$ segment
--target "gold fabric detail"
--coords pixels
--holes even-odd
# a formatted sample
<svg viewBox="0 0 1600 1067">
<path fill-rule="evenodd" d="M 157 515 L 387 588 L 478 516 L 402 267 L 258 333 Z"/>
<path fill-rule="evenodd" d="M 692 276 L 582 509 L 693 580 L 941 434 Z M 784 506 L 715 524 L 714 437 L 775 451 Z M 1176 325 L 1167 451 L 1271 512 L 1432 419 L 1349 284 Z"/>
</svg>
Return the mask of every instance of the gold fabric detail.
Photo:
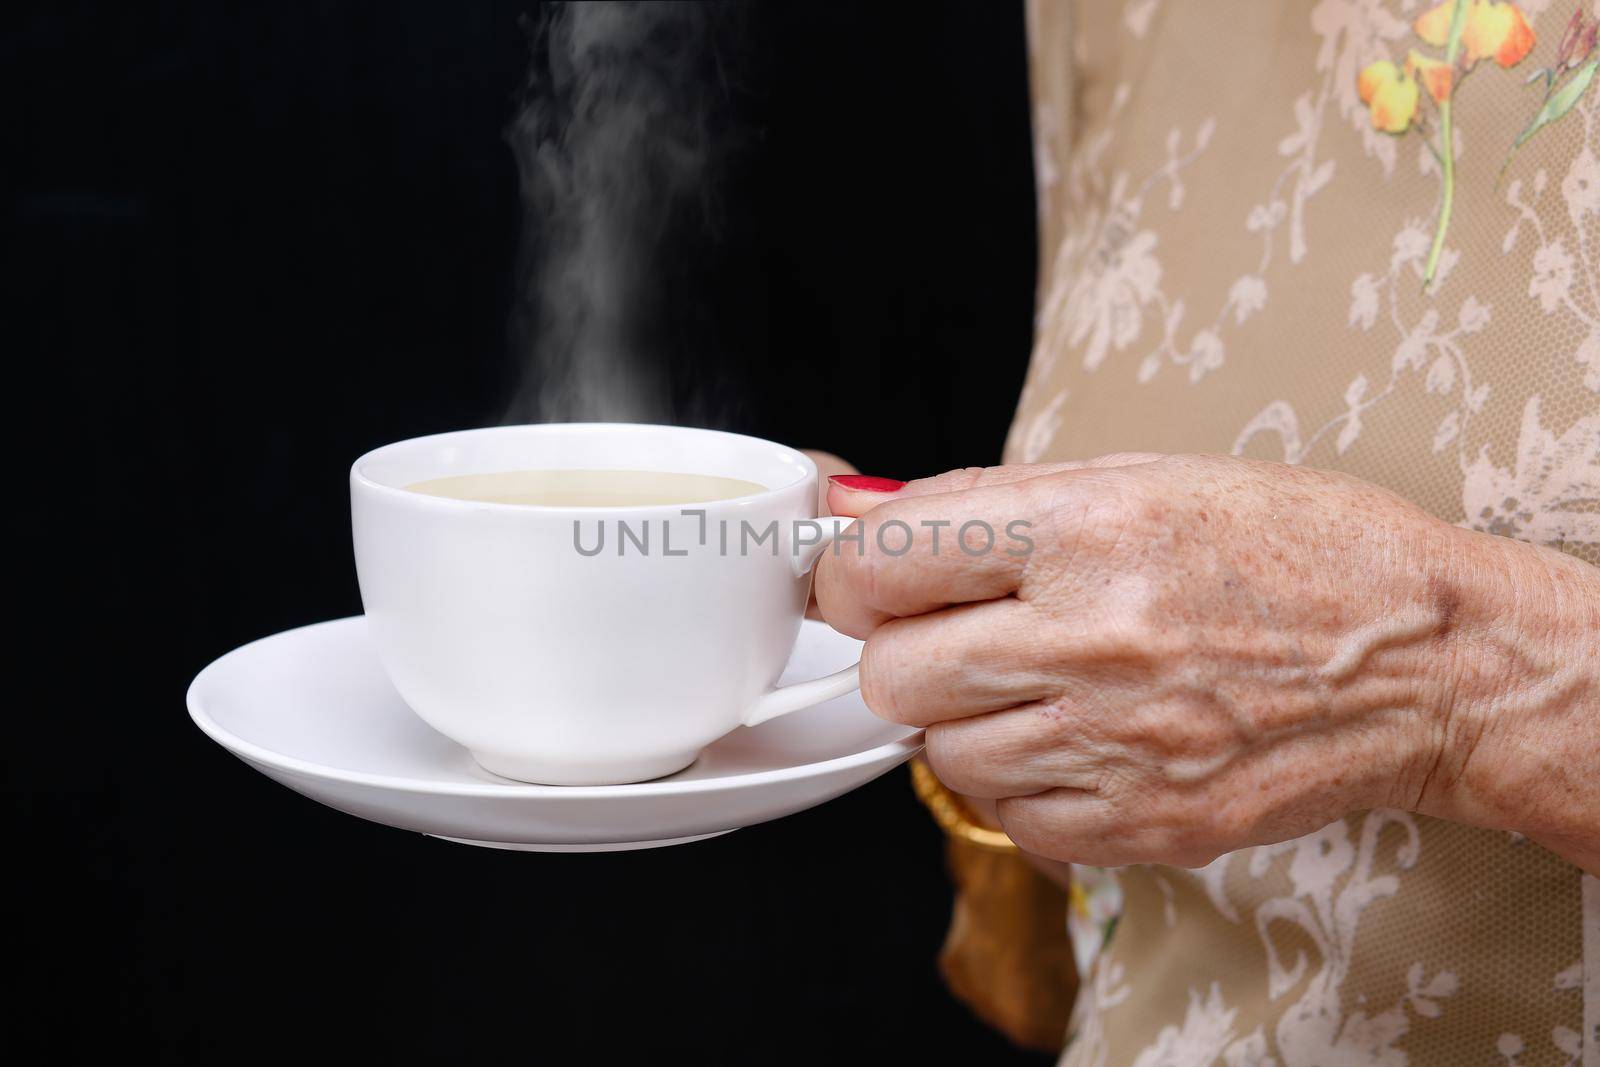
<svg viewBox="0 0 1600 1067">
<path fill-rule="evenodd" d="M 938 962 L 948 988 L 980 1018 L 1022 1046 L 1048 1050 L 1060 1049 L 1079 982 L 1066 927 L 1067 893 L 1039 872 L 1019 852 L 995 852 L 953 836 L 947 843 L 947 857 L 956 893 L 951 925 Z"/>
</svg>

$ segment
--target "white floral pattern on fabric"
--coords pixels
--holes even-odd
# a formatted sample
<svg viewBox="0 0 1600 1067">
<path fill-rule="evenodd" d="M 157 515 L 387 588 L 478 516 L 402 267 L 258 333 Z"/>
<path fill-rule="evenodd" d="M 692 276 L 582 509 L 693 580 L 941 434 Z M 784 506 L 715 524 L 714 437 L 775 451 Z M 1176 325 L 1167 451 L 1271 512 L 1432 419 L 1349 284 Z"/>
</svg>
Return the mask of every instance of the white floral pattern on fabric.
<svg viewBox="0 0 1600 1067">
<path fill-rule="evenodd" d="M 1128 1000 L 1133 992 L 1124 980 L 1125 974 L 1123 967 L 1112 959 L 1102 956 L 1082 987 L 1070 1031 L 1070 1046 L 1082 1067 L 1106 1067 L 1109 1052 L 1102 1029 L 1104 1013 Z"/>
<path fill-rule="evenodd" d="M 1162 308 L 1169 325 L 1182 316 L 1181 302 L 1175 309 L 1160 291 L 1161 266 L 1156 254 L 1156 234 L 1139 224 L 1149 196 L 1164 182 L 1168 189 L 1168 209 L 1177 211 L 1184 197 L 1181 171 L 1206 149 L 1215 127 L 1209 119 L 1196 130 L 1190 151 L 1182 151 L 1182 137 L 1175 128 L 1167 142 L 1167 162 L 1133 188 L 1130 176 L 1123 172 L 1112 175 L 1104 202 L 1086 207 L 1088 213 L 1074 238 L 1063 243 L 1057 256 L 1063 276 L 1073 278 L 1072 285 L 1051 294 L 1041 315 L 1041 323 L 1059 325 L 1062 345 L 1083 350 L 1083 369 L 1095 371 L 1112 351 L 1123 351 L 1139 340 L 1151 305 Z M 1074 167 L 1070 184 L 1077 189 L 1104 181 L 1103 175 L 1082 173 Z"/>
<path fill-rule="evenodd" d="M 1374 874 L 1381 833 L 1391 823 L 1407 834 L 1395 857 L 1400 871 L 1415 866 L 1421 845 L 1414 818 L 1404 812 L 1374 811 L 1362 818 L 1359 842 L 1353 845 L 1343 820 L 1290 844 L 1292 894 L 1268 900 L 1255 911 L 1258 932 L 1268 953 L 1269 994 L 1275 1001 L 1299 984 L 1309 966 L 1303 954 L 1287 967 L 1279 957 L 1272 926 L 1284 922 L 1309 935 L 1320 955 L 1320 966 L 1307 983 L 1304 994 L 1280 1017 L 1275 1042 L 1285 1067 L 1312 1067 L 1330 1064 L 1352 1067 L 1403 1067 L 1408 1058 L 1395 1044 L 1409 1029 L 1408 1008 L 1421 1018 L 1438 1018 L 1443 1012 L 1438 1000 L 1455 995 L 1459 982 L 1453 972 L 1439 968 L 1429 978 L 1421 961 L 1407 971 L 1405 995 L 1391 1007 L 1372 1015 L 1361 1009 L 1346 1011 L 1342 992 L 1350 971 L 1357 931 L 1364 911 L 1376 901 L 1395 895 L 1401 886 L 1398 874 Z M 1282 846 L 1247 851 L 1252 869 L 1266 867 L 1260 861 Z"/>
<path fill-rule="evenodd" d="M 1304 436 L 1293 404 L 1275 400 L 1249 421 L 1234 441 L 1233 454 L 1242 454 L 1258 434 L 1273 433 L 1281 440 L 1281 460 L 1294 464 L 1308 462 L 1317 446 L 1335 431 L 1335 453 L 1343 455 L 1360 435 L 1364 414 L 1393 397 L 1404 373 L 1426 371 L 1421 384 L 1426 393 L 1457 396 L 1460 402 L 1438 423 L 1431 446 L 1436 453 L 1455 442 L 1463 477 L 1461 524 L 1470 528 L 1545 544 L 1600 541 L 1600 414 L 1581 417 L 1558 438 L 1541 426 L 1539 396 L 1527 399 L 1512 469 L 1495 466 L 1485 445 L 1470 459 L 1465 446 L 1468 425 L 1489 399 L 1489 384 L 1475 381 L 1465 353 L 1465 337 L 1482 331 L 1491 321 L 1492 309 L 1470 295 L 1460 302 L 1454 328 L 1441 331 L 1438 312 L 1430 307 L 1412 324 L 1402 322 L 1397 312 L 1397 282 L 1402 266 L 1420 272 L 1419 231 L 1409 225 L 1397 238 L 1387 275 L 1361 274 L 1351 286 L 1350 326 L 1368 331 L 1385 311 L 1398 339 L 1387 383 L 1375 393 L 1364 375 L 1353 378 L 1344 396 L 1346 410 Z M 1559 283 L 1551 307 L 1563 302 L 1571 280 L 1569 260 Z M 1543 286 L 1539 256 L 1535 255 L 1533 290 Z M 1540 255 L 1560 249 L 1559 240 L 1542 244 Z M 1591 358 L 1580 348 L 1579 361 Z M 1443 263 L 1455 262 L 1448 252 Z"/>
<path fill-rule="evenodd" d="M 1600 424 L 1600 414 L 1581 418 L 1559 437 L 1547 430 L 1540 420 L 1540 397 L 1532 396 L 1526 403 L 1512 468 L 1502 468 L 1491 462 L 1486 445 L 1467 471 L 1462 490 L 1463 524 L 1470 528 L 1545 544 L 1571 542 L 1600 542 Z"/>
<path fill-rule="evenodd" d="M 1207 1067 L 1220 1061 L 1231 1065 L 1251 1065 L 1255 1067 L 1276 1067 L 1277 1060 L 1265 1055 L 1265 1039 L 1259 1030 L 1242 1039 L 1235 1039 L 1234 1023 L 1238 1011 L 1224 1006 L 1219 984 L 1214 981 L 1204 999 L 1192 988 L 1189 993 L 1189 1003 L 1181 1026 L 1170 1025 L 1162 1028 L 1154 1044 L 1142 1051 L 1134 1062 L 1134 1067 Z"/>
<path fill-rule="evenodd" d="M 1456 442 L 1459 461 L 1465 470 L 1464 432 L 1489 399 L 1489 385 L 1475 380 L 1465 351 L 1465 338 L 1484 330 L 1492 320 L 1492 308 L 1469 294 L 1457 304 L 1454 325 L 1444 330 L 1439 309 L 1431 303 L 1418 311 L 1413 321 L 1404 321 L 1400 293 L 1403 283 L 1421 281 L 1429 240 L 1420 220 L 1412 219 L 1395 236 L 1387 270 L 1381 275 L 1364 271 L 1350 285 L 1351 300 L 1345 322 L 1353 329 L 1370 332 L 1381 319 L 1393 333 L 1394 345 L 1386 383 L 1377 391 L 1363 372 L 1351 379 L 1344 393 L 1345 410 L 1303 436 L 1295 407 L 1287 400 L 1273 401 L 1248 421 L 1233 443 L 1232 454 L 1243 454 L 1257 434 L 1275 433 L 1282 442 L 1278 459 L 1295 465 L 1314 460 L 1317 447 L 1331 438 L 1335 455 L 1344 455 L 1360 436 L 1366 414 L 1390 401 L 1408 378 L 1429 394 L 1457 397 L 1457 404 L 1439 421 L 1432 437 L 1432 450 L 1437 453 Z M 1434 288 L 1436 293 L 1446 282 L 1460 258 L 1460 252 L 1447 246 L 1440 258 Z M 1420 383 L 1411 375 L 1422 374 Z"/>
<path fill-rule="evenodd" d="M 1575 352 L 1575 358 L 1585 369 L 1583 383 L 1591 392 L 1600 393 L 1600 221 L 1600 163 L 1595 152 L 1596 126 L 1600 119 L 1600 104 L 1591 92 L 1577 102 L 1574 117 L 1581 117 L 1584 131 L 1582 147 L 1570 162 L 1559 188 L 1570 230 L 1553 232 L 1551 211 L 1542 219 L 1538 208 L 1542 199 L 1552 191 L 1548 171 L 1540 168 L 1531 181 L 1531 196 L 1526 196 L 1521 180 L 1511 181 L 1504 200 L 1517 213 L 1502 242 L 1502 251 L 1510 255 L 1518 247 L 1524 229 L 1531 231 L 1534 239 L 1528 293 L 1545 315 L 1567 316 L 1579 323 L 1588 335 Z"/>
</svg>

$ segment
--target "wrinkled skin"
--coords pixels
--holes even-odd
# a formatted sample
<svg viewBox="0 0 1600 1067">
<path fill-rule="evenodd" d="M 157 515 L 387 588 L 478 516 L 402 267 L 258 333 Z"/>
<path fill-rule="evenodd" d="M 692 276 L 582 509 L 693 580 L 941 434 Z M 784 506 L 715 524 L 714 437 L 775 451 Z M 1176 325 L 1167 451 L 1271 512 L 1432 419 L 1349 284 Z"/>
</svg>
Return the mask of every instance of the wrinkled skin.
<svg viewBox="0 0 1600 1067">
<path fill-rule="evenodd" d="M 1531 835 L 1590 871 L 1600 870 L 1600 570 L 1555 551 L 1453 528 L 1390 493 L 1341 474 L 1221 457 L 1124 455 L 1077 463 L 957 471 L 882 494 L 833 487 L 827 503 L 834 514 L 863 515 L 861 544 L 845 544 L 819 561 L 815 586 L 819 610 L 836 629 L 863 639 L 862 697 L 880 717 L 927 728 L 927 758 L 944 783 L 987 807 L 1027 853 L 1102 866 L 1150 861 L 1196 867 L 1229 850 L 1301 836 L 1353 811 L 1390 806 Z M 999 533 L 995 549 L 979 556 L 958 550 L 956 529 L 979 518 Z M 878 541 L 878 529 L 895 519 L 913 529 L 910 549 L 895 556 Z M 1031 553 L 1004 532 L 1023 519 Z M 907 538 L 896 528 L 883 543 L 897 551 Z"/>
</svg>

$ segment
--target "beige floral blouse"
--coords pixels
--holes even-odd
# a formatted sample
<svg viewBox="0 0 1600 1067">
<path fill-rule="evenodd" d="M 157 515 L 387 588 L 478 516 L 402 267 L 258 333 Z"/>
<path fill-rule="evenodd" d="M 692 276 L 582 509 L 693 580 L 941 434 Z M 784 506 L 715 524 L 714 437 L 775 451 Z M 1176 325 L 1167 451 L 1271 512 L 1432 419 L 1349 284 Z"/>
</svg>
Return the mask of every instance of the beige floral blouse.
<svg viewBox="0 0 1600 1067">
<path fill-rule="evenodd" d="M 1454 524 L 1551 545 L 1600 564 L 1600 85 L 1593 0 L 1434 3 L 1400 0 L 1030 0 L 1028 7 L 1042 265 L 1035 353 L 1006 454 L 1011 463 L 1077 457 L 1117 450 L 1216 451 L 1344 470 L 1397 491 Z M 1075 1065 L 1520 1065 L 1600 1063 L 1600 887 L 1530 841 L 1388 810 L 1353 815 L 1301 840 L 1226 855 L 1204 869 L 1079 870 L 1070 913 L 1084 979 L 1064 1063 Z"/>
</svg>

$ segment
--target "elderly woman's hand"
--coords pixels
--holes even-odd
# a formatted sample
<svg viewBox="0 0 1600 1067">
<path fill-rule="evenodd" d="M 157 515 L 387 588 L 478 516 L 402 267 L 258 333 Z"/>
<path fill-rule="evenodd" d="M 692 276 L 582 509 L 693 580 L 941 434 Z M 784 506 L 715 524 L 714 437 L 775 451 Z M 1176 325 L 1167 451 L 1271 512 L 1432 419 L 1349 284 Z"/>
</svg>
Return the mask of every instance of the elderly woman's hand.
<svg viewBox="0 0 1600 1067">
<path fill-rule="evenodd" d="M 1526 833 L 1592 871 L 1600 868 L 1600 570 L 1560 553 L 1451 527 L 1386 491 L 1338 474 L 1221 457 L 1134 455 L 1071 464 L 958 471 L 886 493 L 835 485 L 829 500 L 834 514 L 864 514 L 860 542 L 843 542 L 819 564 L 815 588 L 823 616 L 841 631 L 866 639 L 861 672 L 863 699 L 882 717 L 927 728 L 927 757 L 943 782 L 961 793 L 994 800 L 1002 826 L 1027 852 L 1100 866 L 1152 861 L 1197 866 L 1231 849 L 1303 835 L 1354 810 L 1390 806 Z"/>
</svg>

